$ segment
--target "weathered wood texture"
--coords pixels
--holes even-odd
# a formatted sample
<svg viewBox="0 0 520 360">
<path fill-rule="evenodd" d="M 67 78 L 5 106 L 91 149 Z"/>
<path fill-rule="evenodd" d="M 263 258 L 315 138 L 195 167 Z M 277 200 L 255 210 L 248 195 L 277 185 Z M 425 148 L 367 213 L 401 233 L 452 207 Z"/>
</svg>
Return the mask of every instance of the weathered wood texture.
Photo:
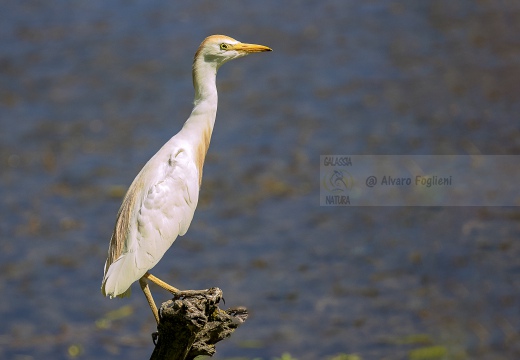
<svg viewBox="0 0 520 360">
<path fill-rule="evenodd" d="M 222 297 L 222 292 L 218 287 L 202 291 L 187 291 L 162 304 L 160 311 L 160 322 L 158 326 L 158 337 L 154 351 L 151 356 L 150 360 L 191 360 L 200 355 L 206 355 L 211 356 L 216 352 L 215 347 L 216 343 L 230 336 L 240 324 L 246 320 L 248 315 L 246 309 L 242 307 L 222 310 L 217 306 Z"/>
</svg>

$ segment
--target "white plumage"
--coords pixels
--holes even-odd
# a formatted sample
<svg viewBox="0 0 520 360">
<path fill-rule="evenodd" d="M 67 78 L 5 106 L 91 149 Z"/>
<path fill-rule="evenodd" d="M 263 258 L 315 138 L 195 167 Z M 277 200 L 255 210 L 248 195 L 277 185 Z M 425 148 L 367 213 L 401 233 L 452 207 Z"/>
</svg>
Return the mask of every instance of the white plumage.
<svg viewBox="0 0 520 360">
<path fill-rule="evenodd" d="M 173 287 L 169 287 L 148 273 L 159 261 L 178 236 L 186 233 L 192 220 L 197 205 L 204 161 L 209 144 L 215 120 L 218 100 L 216 84 L 216 74 L 219 67 L 227 61 L 255 52 L 270 51 L 270 48 L 260 45 L 242 43 L 224 35 L 214 35 L 204 39 L 195 55 L 193 66 L 193 82 L 195 90 L 194 109 L 179 133 L 172 137 L 146 164 L 133 181 L 122 202 L 111 239 L 101 288 L 103 295 L 113 297 L 124 297 L 130 295 L 130 285 L 139 279 L 143 289 L 158 322 L 158 317 L 144 279 L 145 277 L 172 291 Z"/>
<path fill-rule="evenodd" d="M 182 131 L 170 140 L 144 167 L 131 185 L 121 208 L 125 213 L 119 213 L 118 220 L 125 215 L 129 217 L 127 231 L 122 251 L 118 258 L 110 264 L 108 258 L 105 267 L 105 276 L 103 282 L 103 290 L 105 295 L 112 296 L 125 296 L 130 294 L 129 289 L 131 284 L 140 278 L 149 270 L 155 266 L 178 236 L 185 234 L 192 220 L 198 199 L 199 191 L 199 173 L 193 160 L 194 152 L 187 142 L 182 140 Z M 126 202 L 130 203 L 128 208 L 124 207 Z"/>
</svg>

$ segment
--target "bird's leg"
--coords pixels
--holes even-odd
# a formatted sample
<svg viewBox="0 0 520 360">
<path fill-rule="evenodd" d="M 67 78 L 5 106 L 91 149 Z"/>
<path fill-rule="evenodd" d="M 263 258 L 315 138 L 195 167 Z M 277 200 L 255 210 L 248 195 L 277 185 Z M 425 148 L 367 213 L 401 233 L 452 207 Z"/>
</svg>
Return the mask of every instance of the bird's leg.
<svg viewBox="0 0 520 360">
<path fill-rule="evenodd" d="M 159 324 L 159 316 L 157 307 L 154 301 L 150 290 L 147 282 L 145 278 L 145 276 L 143 276 L 143 277 L 139 279 L 139 283 L 142 290 L 155 317 L 157 324 Z"/>
<path fill-rule="evenodd" d="M 158 278 L 148 272 L 146 272 L 143 276 L 143 278 L 147 278 L 148 279 L 162 288 L 172 293 L 173 294 L 177 294 L 182 292 L 178 289 L 170 285 Z"/>
<path fill-rule="evenodd" d="M 151 281 L 162 288 L 168 291 L 177 297 L 194 296 L 206 293 L 208 291 L 206 290 L 182 290 L 182 291 L 170 285 L 158 278 L 148 272 L 146 272 L 141 279 L 145 278 Z"/>
</svg>

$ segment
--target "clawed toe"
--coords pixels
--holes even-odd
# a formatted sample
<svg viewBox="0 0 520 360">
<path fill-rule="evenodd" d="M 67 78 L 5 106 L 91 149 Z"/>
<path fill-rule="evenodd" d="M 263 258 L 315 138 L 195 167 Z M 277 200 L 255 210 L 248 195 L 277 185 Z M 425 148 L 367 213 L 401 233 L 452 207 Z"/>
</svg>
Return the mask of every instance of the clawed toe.
<svg viewBox="0 0 520 360">
<path fill-rule="evenodd" d="M 159 333 L 158 332 L 154 332 L 153 334 L 152 332 L 152 339 L 155 346 L 157 346 L 157 342 L 159 335 Z"/>
</svg>

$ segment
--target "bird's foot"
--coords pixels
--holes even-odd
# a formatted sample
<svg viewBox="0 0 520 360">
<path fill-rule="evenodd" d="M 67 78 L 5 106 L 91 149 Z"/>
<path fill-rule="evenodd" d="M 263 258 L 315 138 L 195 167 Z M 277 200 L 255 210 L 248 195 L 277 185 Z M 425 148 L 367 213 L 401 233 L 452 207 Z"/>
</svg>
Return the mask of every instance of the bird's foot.
<svg viewBox="0 0 520 360">
<path fill-rule="evenodd" d="M 201 295 L 204 295 L 208 293 L 208 289 L 203 289 L 205 290 L 187 290 L 171 291 L 175 298 L 183 298 Z"/>
<path fill-rule="evenodd" d="M 218 288 L 214 287 L 209 289 L 199 290 L 186 290 L 174 292 L 172 291 L 173 296 L 173 300 L 190 298 L 191 297 L 213 297 L 217 304 L 222 298 L 222 291 Z"/>
</svg>

